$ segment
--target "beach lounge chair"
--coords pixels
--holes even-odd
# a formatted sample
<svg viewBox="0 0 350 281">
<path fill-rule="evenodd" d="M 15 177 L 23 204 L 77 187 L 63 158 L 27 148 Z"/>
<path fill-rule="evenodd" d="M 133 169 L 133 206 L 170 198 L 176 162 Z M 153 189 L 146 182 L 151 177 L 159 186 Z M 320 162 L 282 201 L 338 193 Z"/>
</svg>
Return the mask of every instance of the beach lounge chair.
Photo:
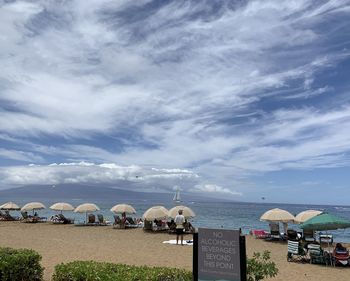
<svg viewBox="0 0 350 281">
<path fill-rule="evenodd" d="M 310 259 L 310 264 L 323 264 L 327 265 L 330 264 L 330 258 L 328 254 L 324 252 L 320 245 L 318 244 L 314 244 L 310 243 L 312 244 L 308 244 L 308 252 Z"/>
<path fill-rule="evenodd" d="M 62 220 L 64 224 L 73 224 L 75 219 L 73 218 L 68 218 L 63 215 L 64 214 L 59 214 L 60 219 Z"/>
<path fill-rule="evenodd" d="M 306 252 L 302 246 L 301 245 L 299 241 L 292 240 L 288 240 L 288 244 L 287 248 L 288 250 L 287 257 L 287 261 L 299 261 L 303 262 L 306 261 Z"/>
<path fill-rule="evenodd" d="M 10 216 L 12 215 L 9 213 L 10 212 L 6 210 L 5 213 L 2 213 L 0 210 L 0 220 L 5 221 L 15 221 L 20 219 L 17 217 Z"/>
<path fill-rule="evenodd" d="M 166 221 L 159 220 L 155 220 L 152 224 L 152 231 L 156 232 L 167 231 L 168 229 L 168 227 Z"/>
<path fill-rule="evenodd" d="M 56 215 L 56 220 L 53 221 L 53 223 L 69 224 L 70 224 L 74 223 L 74 219 L 68 218 L 66 218 L 63 214 L 60 214 Z"/>
<path fill-rule="evenodd" d="M 315 231 L 310 229 L 311 230 L 303 230 L 303 240 L 306 242 L 315 242 L 316 240 L 315 235 Z"/>
<path fill-rule="evenodd" d="M 144 221 L 144 225 L 143 230 L 148 231 L 152 231 L 153 229 L 153 222 L 145 219 Z"/>
<path fill-rule="evenodd" d="M 125 229 L 125 225 L 122 221 L 120 217 L 118 215 L 114 215 L 114 219 L 113 228 L 118 229 Z"/>
<path fill-rule="evenodd" d="M 125 228 L 138 228 L 139 226 L 136 222 L 132 217 L 127 217 L 125 221 Z"/>
<path fill-rule="evenodd" d="M 96 220 L 96 218 L 94 214 L 89 214 L 88 217 L 88 222 L 86 223 L 91 224 L 95 224 Z"/>
<path fill-rule="evenodd" d="M 107 224 L 105 220 L 103 215 L 101 214 L 99 214 L 97 215 L 98 221 L 96 225 L 102 226 L 106 226 Z"/>
<path fill-rule="evenodd" d="M 251 233 L 252 234 L 254 238 L 259 239 L 265 239 L 270 237 L 270 233 L 269 233 L 264 230 L 252 230 Z"/>
<path fill-rule="evenodd" d="M 320 233 L 319 236 L 319 240 L 320 244 L 332 244 L 333 242 L 333 236 L 330 234 L 324 234 Z"/>
<path fill-rule="evenodd" d="M 347 266 L 349 266 L 350 259 L 349 250 L 344 247 L 339 243 L 338 242 L 333 252 L 333 259 L 334 265 Z"/>
<path fill-rule="evenodd" d="M 269 241 L 276 240 L 283 240 L 283 237 L 281 235 L 279 225 L 278 223 L 271 223 L 269 224 L 270 228 L 270 233 L 269 238 L 268 236 L 265 240 Z"/>
<path fill-rule="evenodd" d="M 297 231 L 292 229 L 288 229 L 287 232 L 287 239 L 290 240 L 295 241 L 299 241 L 301 237 L 301 236 Z"/>
<path fill-rule="evenodd" d="M 22 218 L 20 220 L 21 222 L 28 223 L 35 223 L 39 222 L 39 217 L 35 216 L 29 216 L 27 212 L 21 212 Z"/>
</svg>

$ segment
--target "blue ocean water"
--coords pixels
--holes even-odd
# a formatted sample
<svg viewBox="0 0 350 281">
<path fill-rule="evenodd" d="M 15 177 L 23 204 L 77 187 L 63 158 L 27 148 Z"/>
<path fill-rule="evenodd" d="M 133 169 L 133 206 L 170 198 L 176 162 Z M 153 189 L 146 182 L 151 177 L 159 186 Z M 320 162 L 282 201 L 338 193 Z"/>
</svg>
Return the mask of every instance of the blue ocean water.
<svg viewBox="0 0 350 281">
<path fill-rule="evenodd" d="M 324 211 L 336 215 L 346 218 L 350 220 L 350 206 L 309 205 L 282 204 L 274 203 L 257 203 L 235 202 L 181 202 L 181 204 L 191 208 L 196 213 L 196 217 L 190 220 L 195 227 L 212 228 L 237 229 L 241 228 L 244 234 L 253 229 L 260 229 L 269 230 L 268 223 L 260 220 L 260 216 L 266 211 L 273 208 L 279 208 L 284 209 L 295 215 L 305 210 L 311 209 Z M 140 200 L 142 199 L 127 202 L 105 201 L 91 201 L 99 206 L 101 211 L 97 213 L 102 213 L 107 220 L 113 221 L 113 213 L 109 211 L 111 207 L 119 203 L 127 203 L 133 205 L 137 212 L 133 217 L 141 217 L 144 212 L 153 205 L 162 205 L 169 209 L 176 205 L 171 201 L 165 202 L 160 202 L 149 200 Z M 333 231 L 328 231 L 329 234 L 333 234 L 335 241 L 350 243 L 350 228 Z M 74 217 L 78 223 L 85 221 L 85 215 L 71 212 L 66 212 L 66 217 Z M 48 208 L 47 209 L 38 211 L 39 215 L 49 217 L 56 213 Z M 74 206 L 84 203 L 81 199 L 67 201 Z M 41 201 L 48 207 L 58 201 L 50 200 Z M 289 227 L 294 229 L 299 230 L 298 225 L 290 223 Z M 28 199 L 22 202 L 16 202 L 22 205 L 28 202 Z"/>
</svg>

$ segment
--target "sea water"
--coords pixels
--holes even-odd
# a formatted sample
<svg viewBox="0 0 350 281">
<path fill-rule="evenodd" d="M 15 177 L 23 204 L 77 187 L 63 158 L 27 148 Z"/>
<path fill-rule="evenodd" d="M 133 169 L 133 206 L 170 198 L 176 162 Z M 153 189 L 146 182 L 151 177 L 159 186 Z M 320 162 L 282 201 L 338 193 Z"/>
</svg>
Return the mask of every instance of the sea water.
<svg viewBox="0 0 350 281">
<path fill-rule="evenodd" d="M 243 233 L 247 234 L 251 229 L 258 229 L 269 230 L 268 222 L 260 221 L 260 216 L 266 211 L 273 208 L 280 208 L 286 210 L 295 215 L 302 211 L 310 209 L 324 211 L 350 220 L 350 206 L 310 205 L 281 204 L 277 203 L 257 203 L 235 202 L 202 202 L 184 201 L 179 204 L 189 206 L 196 214 L 196 218 L 191 219 L 191 223 L 196 227 L 208 228 L 237 229 L 241 229 Z M 113 214 L 110 210 L 115 204 L 122 203 L 130 204 L 136 209 L 137 213 L 131 217 L 139 218 L 149 208 L 156 205 L 162 205 L 169 209 L 176 205 L 171 201 L 163 202 L 141 199 L 127 202 L 105 201 L 97 201 L 91 200 L 91 203 L 97 204 L 101 210 L 97 212 L 103 214 L 105 219 L 110 221 L 114 221 Z M 350 243 L 350 228 L 332 231 L 327 231 L 327 234 L 333 234 L 334 241 Z M 48 208 L 38 211 L 39 216 L 44 216 L 49 217 L 57 212 L 47 209 L 57 201 L 49 200 L 41 200 Z M 85 218 L 85 214 L 81 214 L 72 212 L 64 212 L 67 217 L 75 218 L 75 222 L 84 222 Z M 79 199 L 67 201 L 75 206 L 86 202 Z M 289 228 L 300 230 L 297 224 L 289 224 Z M 26 200 L 18 203 L 23 205 L 30 201 Z"/>
</svg>

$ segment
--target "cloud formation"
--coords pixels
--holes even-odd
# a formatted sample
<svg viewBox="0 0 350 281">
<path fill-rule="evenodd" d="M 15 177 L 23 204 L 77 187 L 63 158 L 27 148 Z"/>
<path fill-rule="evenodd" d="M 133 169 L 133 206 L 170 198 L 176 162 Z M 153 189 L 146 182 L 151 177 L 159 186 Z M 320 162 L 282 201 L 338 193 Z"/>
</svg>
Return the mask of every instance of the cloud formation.
<svg viewBox="0 0 350 281">
<path fill-rule="evenodd" d="M 344 78 L 348 69 L 349 47 L 350 1 L 148 1 L 99 1 L 13 1 L 0 3 L 0 62 L 5 70 L 0 75 L 0 161 L 8 183 L 26 183 L 19 171 L 23 171 L 35 183 L 60 179 L 70 169 L 68 179 L 77 182 L 94 181 L 106 177 L 106 181 L 125 180 L 118 177 L 131 167 L 149 171 L 148 176 L 153 178 L 169 176 L 165 169 L 187 170 L 200 178 L 186 183 L 189 188 L 210 192 L 214 190 L 235 194 L 243 192 L 255 175 L 286 170 L 314 170 L 349 166 L 350 118 L 348 84 Z M 88 167 L 63 165 L 49 166 L 50 163 L 77 163 L 81 161 L 96 163 L 121 163 L 117 173 L 105 174 L 108 168 L 95 164 Z M 84 174 L 81 178 L 75 174 L 75 168 Z M 41 166 L 26 167 L 30 162 Z M 158 176 L 152 168 L 162 171 Z"/>
</svg>

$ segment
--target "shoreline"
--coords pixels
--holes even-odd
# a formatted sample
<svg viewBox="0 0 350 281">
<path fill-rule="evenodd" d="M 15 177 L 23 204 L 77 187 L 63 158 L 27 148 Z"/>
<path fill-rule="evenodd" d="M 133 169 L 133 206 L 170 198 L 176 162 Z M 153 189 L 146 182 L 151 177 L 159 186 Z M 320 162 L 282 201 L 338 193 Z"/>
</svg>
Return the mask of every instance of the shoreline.
<svg viewBox="0 0 350 281">
<path fill-rule="evenodd" d="M 42 254 L 42 266 L 45 267 L 44 274 L 44 280 L 50 280 L 56 264 L 77 260 L 91 260 L 134 265 L 160 266 L 175 267 L 192 270 L 192 246 L 179 246 L 161 243 L 167 240 L 176 239 L 176 236 L 166 233 L 154 233 L 144 232 L 141 228 L 131 229 L 114 229 L 110 226 L 78 227 L 71 225 L 55 225 L 48 223 L 33 224 L 17 222 L 0 222 L 0 229 L 2 236 L 0 247 L 25 248 L 30 248 Z M 275 262 L 279 270 L 277 277 L 264 280 L 303 281 L 326 281 L 347 280 L 350 273 L 350 267 L 346 268 L 305 264 L 293 262 L 287 262 L 287 243 L 267 242 L 247 235 L 246 240 L 247 256 L 251 257 L 254 252 L 261 252 L 268 249 L 271 253 L 271 260 Z M 184 235 L 185 240 L 192 239 L 192 235 Z"/>
</svg>

